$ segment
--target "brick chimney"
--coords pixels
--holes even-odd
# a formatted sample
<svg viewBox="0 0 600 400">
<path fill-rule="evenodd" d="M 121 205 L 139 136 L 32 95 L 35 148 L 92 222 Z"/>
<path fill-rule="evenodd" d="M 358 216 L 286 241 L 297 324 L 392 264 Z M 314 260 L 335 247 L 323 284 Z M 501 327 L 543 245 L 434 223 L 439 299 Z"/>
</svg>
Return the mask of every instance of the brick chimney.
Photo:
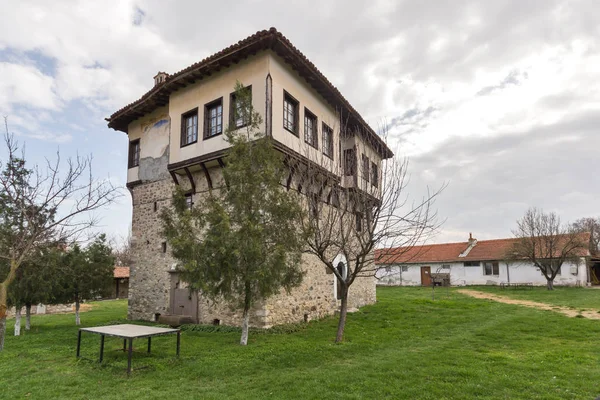
<svg viewBox="0 0 600 400">
<path fill-rule="evenodd" d="M 161 72 L 159 71 L 154 77 L 154 85 L 156 86 L 165 82 L 169 75 L 165 72 Z"/>
<path fill-rule="evenodd" d="M 476 239 L 472 237 L 472 233 L 469 233 L 468 245 L 466 249 L 460 254 L 459 255 L 460 258 L 465 257 L 469 254 L 471 250 L 475 247 L 477 243 L 477 239 Z"/>
<path fill-rule="evenodd" d="M 472 233 L 470 231 L 469 236 L 468 243 L 471 244 L 472 244 L 472 243 L 477 241 L 476 239 L 472 237 Z"/>
</svg>

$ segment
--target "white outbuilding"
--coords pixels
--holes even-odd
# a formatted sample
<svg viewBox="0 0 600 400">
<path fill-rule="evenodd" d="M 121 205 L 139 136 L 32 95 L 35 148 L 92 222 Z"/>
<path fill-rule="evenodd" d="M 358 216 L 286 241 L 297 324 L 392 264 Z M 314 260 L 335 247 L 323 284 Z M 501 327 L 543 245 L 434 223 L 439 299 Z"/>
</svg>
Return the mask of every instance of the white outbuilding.
<svg viewBox="0 0 600 400">
<path fill-rule="evenodd" d="M 525 260 L 515 260 L 508 256 L 517 238 L 478 241 L 470 235 L 469 240 L 465 242 L 424 245 L 407 248 L 391 248 L 379 250 L 376 256 L 378 285 L 391 286 L 429 286 L 435 281 L 437 285 L 444 279 L 452 285 L 460 286 L 469 285 L 530 284 L 533 285 L 546 285 L 546 279 L 538 267 Z M 581 256 L 576 259 L 564 262 L 554 281 L 554 285 L 575 286 L 585 286 L 591 284 L 593 280 L 590 275 L 591 257 L 589 250 L 582 250 Z"/>
</svg>

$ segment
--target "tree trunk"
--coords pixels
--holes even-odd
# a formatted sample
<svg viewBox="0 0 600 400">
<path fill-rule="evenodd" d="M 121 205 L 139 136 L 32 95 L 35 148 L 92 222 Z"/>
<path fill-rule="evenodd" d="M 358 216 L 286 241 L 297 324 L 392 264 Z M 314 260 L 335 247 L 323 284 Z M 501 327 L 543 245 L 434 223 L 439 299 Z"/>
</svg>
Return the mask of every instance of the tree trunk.
<svg viewBox="0 0 600 400">
<path fill-rule="evenodd" d="M 21 324 L 21 306 L 19 305 L 15 307 L 15 317 L 14 332 L 14 336 L 20 336 Z"/>
<path fill-rule="evenodd" d="M 75 304 L 75 313 L 76 325 L 79 326 L 80 324 L 80 314 L 79 316 L 80 304 L 79 299 L 76 299 Z"/>
<path fill-rule="evenodd" d="M 26 321 L 25 330 L 30 330 L 31 326 L 31 310 L 32 304 L 30 303 L 26 303 Z"/>
<path fill-rule="evenodd" d="M 347 313 L 348 299 L 348 288 L 343 288 L 342 293 L 341 306 L 340 310 L 340 314 L 337 333 L 335 341 L 337 343 L 343 342 L 343 337 L 345 326 Z"/>
<path fill-rule="evenodd" d="M 2 351 L 4 346 L 4 340 L 6 332 L 6 324 L 7 302 L 7 295 L 6 286 L 3 282 L 0 286 L 0 351 Z"/>
<path fill-rule="evenodd" d="M 248 335 L 249 315 L 249 310 L 245 308 L 243 314 L 242 330 L 242 334 L 240 342 L 240 345 L 247 345 L 248 339 Z"/>
<path fill-rule="evenodd" d="M 547 290 L 553 290 L 553 280 L 551 279 L 547 279 Z"/>
<path fill-rule="evenodd" d="M 4 315 L 0 316 L 0 351 L 2 351 L 4 347 L 4 341 L 6 330 L 6 316 L 4 312 Z M 0 305 L 0 313 L 2 313 L 2 310 Z"/>
</svg>

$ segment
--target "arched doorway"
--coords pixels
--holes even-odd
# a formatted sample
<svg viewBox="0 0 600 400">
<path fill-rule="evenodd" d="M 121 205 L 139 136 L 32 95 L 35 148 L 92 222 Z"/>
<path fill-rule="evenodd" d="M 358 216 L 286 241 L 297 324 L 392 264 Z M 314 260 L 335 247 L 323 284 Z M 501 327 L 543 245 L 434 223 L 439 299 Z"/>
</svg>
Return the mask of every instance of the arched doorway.
<svg viewBox="0 0 600 400">
<path fill-rule="evenodd" d="M 333 265 L 335 265 L 337 272 L 342 276 L 344 280 L 348 277 L 348 267 L 346 257 L 342 254 L 338 254 L 333 261 Z M 342 297 L 341 289 L 342 291 L 342 285 L 338 282 L 338 278 L 334 274 L 334 293 L 337 300 L 340 300 Z"/>
</svg>

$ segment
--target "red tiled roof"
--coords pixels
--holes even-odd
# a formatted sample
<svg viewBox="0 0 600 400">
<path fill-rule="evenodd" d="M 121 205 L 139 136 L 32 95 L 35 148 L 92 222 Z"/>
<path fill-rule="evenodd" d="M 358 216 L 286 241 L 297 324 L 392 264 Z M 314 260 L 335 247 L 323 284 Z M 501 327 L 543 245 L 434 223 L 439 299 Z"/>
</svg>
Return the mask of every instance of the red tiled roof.
<svg viewBox="0 0 600 400">
<path fill-rule="evenodd" d="M 130 274 L 130 268 L 128 267 L 116 266 L 114 269 L 114 278 L 129 278 Z"/>
<path fill-rule="evenodd" d="M 335 86 L 318 70 L 316 66 L 283 35 L 274 28 L 267 30 L 262 30 L 178 72 L 167 76 L 164 82 L 156 85 L 139 99 L 118 110 L 107 119 L 109 127 L 126 133 L 129 123 L 161 106 L 168 104 L 170 94 L 203 78 L 244 58 L 252 55 L 262 50 L 271 49 L 280 56 L 288 63 L 328 102 L 346 116 L 350 127 L 359 127 L 366 132 L 367 137 L 378 150 L 387 158 L 391 157 L 393 153 L 385 143 L 343 96 Z"/>
<path fill-rule="evenodd" d="M 376 264 L 417 263 L 450 262 L 498 260 L 506 259 L 510 250 L 519 239 L 513 238 L 508 238 L 506 239 L 483 240 L 478 241 L 465 257 L 458 257 L 469 247 L 469 242 L 450 243 L 416 246 L 409 248 L 402 247 L 389 249 L 382 249 L 376 250 L 375 256 Z M 589 233 L 581 233 L 583 243 L 589 243 Z M 590 256 L 589 249 L 581 249 L 580 256 Z"/>
<path fill-rule="evenodd" d="M 454 243 L 436 244 L 408 247 L 401 247 L 389 249 L 380 249 L 375 251 L 375 259 L 377 264 L 409 263 L 432 262 L 446 262 L 452 261 L 467 248 L 469 242 Z"/>
<path fill-rule="evenodd" d="M 462 260 L 472 261 L 495 260 L 506 258 L 507 253 L 517 242 L 517 238 L 509 238 L 505 239 L 499 239 L 478 241 L 476 245 L 469 252 L 466 257 L 459 258 Z"/>
</svg>

